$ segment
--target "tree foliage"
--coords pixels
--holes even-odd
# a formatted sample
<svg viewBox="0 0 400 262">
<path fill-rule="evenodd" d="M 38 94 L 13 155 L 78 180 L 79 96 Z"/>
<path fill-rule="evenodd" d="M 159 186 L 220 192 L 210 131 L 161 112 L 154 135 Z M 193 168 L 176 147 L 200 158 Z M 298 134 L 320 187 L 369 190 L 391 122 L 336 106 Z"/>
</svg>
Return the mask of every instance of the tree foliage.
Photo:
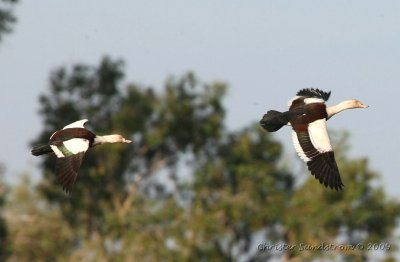
<svg viewBox="0 0 400 262">
<path fill-rule="evenodd" d="M 12 28 L 12 24 L 16 23 L 16 18 L 13 13 L 12 6 L 18 1 L 16 0 L 0 0 L 0 42 L 2 39 L 4 34 L 11 32 Z"/>
<path fill-rule="evenodd" d="M 58 208 L 50 206 L 38 193 L 33 190 L 32 186 L 27 174 L 23 174 L 21 182 L 17 186 L 12 188 L 9 197 L 10 198 L 5 207 L 5 214 L 9 235 L 9 243 L 7 247 L 9 250 L 9 261 L 54 261 L 63 256 L 67 257 L 70 250 L 74 245 L 73 231 L 63 219 Z"/>
<path fill-rule="evenodd" d="M 0 167 L 0 261 L 4 261 L 7 256 L 9 252 L 8 253 L 9 250 L 7 245 L 8 241 L 8 230 L 3 214 L 4 216 L 4 205 L 6 201 L 6 195 L 8 188 L 3 182 L 4 176 L 4 168 L 1 164 Z"/>
<path fill-rule="evenodd" d="M 3 165 L 0 164 L 0 261 L 4 261 L 8 254 L 8 231 L 7 226 L 3 217 L 3 206 L 6 200 L 6 193 L 8 188 L 3 182 L 4 178 Z M 11 6 L 17 2 L 17 0 L 0 0 L 0 41 L 2 40 L 3 34 L 11 32 L 11 26 L 16 20 L 12 12 Z"/>
<path fill-rule="evenodd" d="M 312 247 L 321 243 L 344 244 L 393 242 L 391 238 L 399 212 L 399 204 L 388 198 L 382 188 L 372 185 L 379 175 L 369 169 L 367 158 L 351 159 L 346 155 L 346 141 L 338 139 L 338 162 L 347 186 L 343 192 L 332 191 L 323 187 L 305 171 L 309 178 L 303 185 L 295 186 L 295 176 L 282 163 L 283 150 L 282 145 L 255 123 L 236 131 L 230 131 L 224 126 L 225 109 L 222 103 L 228 87 L 223 83 L 217 82 L 209 84 L 201 81 L 191 72 L 179 78 L 170 77 L 162 90 L 124 82 L 124 62 L 105 57 L 98 66 L 78 65 L 71 68 L 62 67 L 51 74 L 49 91 L 40 97 L 41 112 L 44 129 L 34 143 L 46 142 L 53 131 L 79 119 L 89 118 L 89 128 L 99 134 L 120 133 L 134 141 L 131 145 L 110 145 L 92 149 L 85 157 L 78 180 L 71 196 L 66 196 L 55 181 L 53 157 L 43 157 L 43 180 L 38 187 L 38 197 L 46 207 L 35 211 L 50 229 L 63 232 L 53 244 L 54 254 L 47 254 L 50 246 L 36 244 L 36 254 L 26 254 L 26 259 L 37 259 L 38 255 L 68 259 L 74 261 L 154 261 L 217 260 L 228 261 L 241 259 L 259 261 L 275 256 L 289 258 L 309 259 L 342 256 L 348 259 L 364 260 L 369 254 L 367 250 L 343 251 L 298 250 L 301 243 Z M 260 243 L 298 245 L 296 249 L 271 252 L 257 249 Z M 30 233 L 33 238 L 44 240 L 52 237 L 45 234 L 47 230 L 45 225 Z M 15 226 L 11 232 L 14 240 L 22 234 Z M 19 241 L 13 241 L 15 249 L 22 250 Z M 20 201 L 37 207 L 26 197 Z"/>
<path fill-rule="evenodd" d="M 368 159 L 364 157 L 350 160 L 343 148 L 348 148 L 347 135 L 340 136 L 336 144 L 340 145 L 337 156 L 338 165 L 346 181 L 344 192 L 328 191 L 313 180 L 308 180 L 294 195 L 284 217 L 284 228 L 283 241 L 290 245 L 298 245 L 296 249 L 285 254 L 289 257 L 301 257 L 306 260 L 328 254 L 339 254 L 351 261 L 364 261 L 368 254 L 368 246 L 380 247 L 376 249 L 372 248 L 369 250 L 390 251 L 396 250 L 392 233 L 396 226 L 397 219 L 400 214 L 400 206 L 398 202 L 388 198 L 382 187 L 373 184 L 380 175 L 370 169 L 368 165 Z M 333 246 L 320 250 L 313 250 L 310 248 L 318 246 L 322 243 Z M 298 246 L 302 243 L 303 247 Z"/>
</svg>

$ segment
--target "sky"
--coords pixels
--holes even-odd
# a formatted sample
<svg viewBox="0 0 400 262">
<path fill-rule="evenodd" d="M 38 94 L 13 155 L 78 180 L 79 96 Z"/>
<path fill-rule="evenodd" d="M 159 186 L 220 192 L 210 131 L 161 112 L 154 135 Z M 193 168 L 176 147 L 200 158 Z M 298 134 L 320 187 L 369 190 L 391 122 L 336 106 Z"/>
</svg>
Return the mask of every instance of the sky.
<svg viewBox="0 0 400 262">
<path fill-rule="evenodd" d="M 203 82 L 222 81 L 229 85 L 228 95 L 225 100 L 227 111 L 226 123 L 228 128 L 235 130 L 260 119 L 268 109 L 285 110 L 289 100 L 302 88 L 313 87 L 332 92 L 328 105 L 348 99 L 356 98 L 371 106 L 367 109 L 346 111 L 329 120 L 328 127 L 335 130 L 345 130 L 350 132 L 350 157 L 368 157 L 370 167 L 381 174 L 380 182 L 391 196 L 400 198 L 398 169 L 399 125 L 396 107 L 400 88 L 400 1 L 265 1 L 212 0 L 196 1 L 180 0 L 160 1 L 50 0 L 20 1 L 15 10 L 18 21 L 15 25 L 13 33 L 5 36 L 4 41 L 0 43 L 0 81 L 3 91 L 0 98 L 0 115 L 2 130 L 0 161 L 6 168 L 6 177 L 11 183 L 17 181 L 22 173 L 38 174 L 39 160 L 31 155 L 29 143 L 41 132 L 42 121 L 38 113 L 39 108 L 38 95 L 47 92 L 50 72 L 61 66 L 71 66 L 77 63 L 97 65 L 104 55 L 123 59 L 126 64 L 126 82 L 135 82 L 160 89 L 168 76 L 180 76 L 191 69 Z M 285 153 L 290 156 L 296 156 L 291 143 L 291 128 L 286 128 L 275 135 L 285 146 Z M 342 179 L 346 184 L 346 174 L 342 174 Z"/>
</svg>

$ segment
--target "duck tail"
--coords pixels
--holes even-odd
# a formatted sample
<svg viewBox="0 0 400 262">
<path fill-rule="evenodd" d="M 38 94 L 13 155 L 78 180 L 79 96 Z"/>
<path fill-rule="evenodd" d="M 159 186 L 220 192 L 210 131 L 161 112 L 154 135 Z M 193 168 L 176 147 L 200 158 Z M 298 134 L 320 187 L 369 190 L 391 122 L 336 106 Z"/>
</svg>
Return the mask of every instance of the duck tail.
<svg viewBox="0 0 400 262">
<path fill-rule="evenodd" d="M 260 121 L 260 125 L 269 132 L 274 132 L 280 129 L 280 128 L 288 123 L 287 117 L 286 117 L 285 113 L 280 112 L 273 110 L 271 110 L 266 113 Z"/>
<path fill-rule="evenodd" d="M 50 146 L 51 145 L 37 145 L 39 146 L 34 146 L 31 151 L 32 155 L 37 156 L 45 154 L 48 154 L 53 152 Z"/>
</svg>

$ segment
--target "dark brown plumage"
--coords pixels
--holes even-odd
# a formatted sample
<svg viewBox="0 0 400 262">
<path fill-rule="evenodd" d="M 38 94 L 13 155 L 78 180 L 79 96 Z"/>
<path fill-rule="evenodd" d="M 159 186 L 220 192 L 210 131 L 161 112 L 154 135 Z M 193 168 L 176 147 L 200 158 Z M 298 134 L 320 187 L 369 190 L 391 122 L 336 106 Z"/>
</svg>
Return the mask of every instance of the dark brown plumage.
<svg viewBox="0 0 400 262">
<path fill-rule="evenodd" d="M 83 119 L 70 124 L 64 127 L 64 128 L 53 133 L 48 144 L 44 145 L 34 146 L 31 152 L 33 155 L 37 156 L 45 154 L 54 154 L 57 156 L 56 165 L 56 176 L 59 183 L 66 193 L 70 193 L 77 179 L 80 167 L 84 156 L 87 150 L 92 147 L 100 144 L 109 143 L 131 143 L 131 141 L 126 139 L 120 135 L 114 135 L 98 136 L 84 127 L 84 124 L 89 120 Z"/>
<path fill-rule="evenodd" d="M 68 157 L 62 158 L 58 158 L 56 162 L 56 174 L 58 182 L 66 193 L 70 193 L 71 192 L 74 185 L 78 176 L 78 174 L 85 152 L 82 152 Z"/>
<path fill-rule="evenodd" d="M 269 110 L 260 121 L 260 125 L 269 132 L 275 132 L 285 125 L 291 125 L 293 130 L 292 136 L 294 145 L 299 157 L 305 161 L 312 175 L 319 180 L 321 184 L 336 190 L 342 190 L 343 186 L 338 167 L 336 163 L 333 150 L 329 140 L 326 125 L 326 121 L 335 114 L 346 109 L 357 108 L 364 108 L 369 107 L 357 100 L 347 100 L 334 106 L 328 108 L 325 103 L 330 97 L 331 92 L 325 92 L 318 89 L 308 88 L 299 91 L 296 97 L 289 102 L 289 110 L 284 112 L 280 112 L 273 110 Z"/>
</svg>

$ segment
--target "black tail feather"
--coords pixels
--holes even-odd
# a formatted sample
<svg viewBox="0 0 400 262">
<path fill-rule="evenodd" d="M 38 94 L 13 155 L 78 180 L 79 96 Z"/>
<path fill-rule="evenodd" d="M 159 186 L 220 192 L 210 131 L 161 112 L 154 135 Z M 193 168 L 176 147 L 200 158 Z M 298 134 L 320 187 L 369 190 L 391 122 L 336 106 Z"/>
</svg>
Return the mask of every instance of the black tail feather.
<svg viewBox="0 0 400 262">
<path fill-rule="evenodd" d="M 274 132 L 280 129 L 280 128 L 288 123 L 288 121 L 286 118 L 284 113 L 273 110 L 271 110 L 266 113 L 260 121 L 260 125 L 269 132 Z"/>
<path fill-rule="evenodd" d="M 34 146 L 31 151 L 32 155 L 37 156 L 45 154 L 48 154 L 53 152 L 50 146 L 51 145 L 41 145 L 37 146 Z"/>
</svg>

